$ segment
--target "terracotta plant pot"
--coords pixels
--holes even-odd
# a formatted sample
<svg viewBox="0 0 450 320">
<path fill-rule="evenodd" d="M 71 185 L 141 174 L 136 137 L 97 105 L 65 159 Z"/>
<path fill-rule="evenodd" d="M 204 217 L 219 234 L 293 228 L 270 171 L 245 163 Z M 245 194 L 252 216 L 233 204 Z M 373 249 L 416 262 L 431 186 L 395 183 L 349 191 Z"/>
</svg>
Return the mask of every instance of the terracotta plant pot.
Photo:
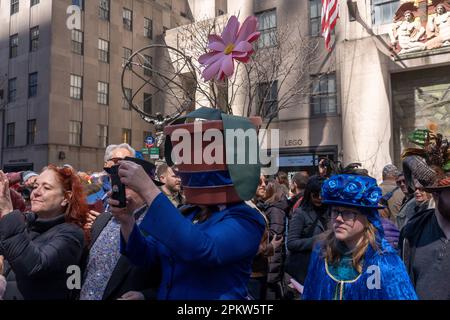
<svg viewBox="0 0 450 320">
<path fill-rule="evenodd" d="M 199 129 L 193 122 L 188 123 L 173 125 L 165 127 L 164 132 L 165 136 L 172 136 L 173 132 L 178 129 L 185 129 L 190 133 L 191 143 L 191 155 L 189 163 L 177 163 L 176 167 L 182 179 L 183 191 L 186 198 L 186 202 L 190 204 L 203 205 L 213 205 L 230 203 L 234 203 L 242 201 L 236 191 L 232 183 L 219 185 L 213 185 L 205 186 L 201 185 L 195 186 L 188 186 L 183 183 L 187 179 L 197 174 L 203 175 L 204 180 L 208 175 L 222 174 L 226 175 L 228 170 L 225 160 L 226 156 L 225 148 L 223 138 L 221 144 L 223 157 L 219 163 L 206 164 L 203 158 L 203 152 L 208 145 L 213 142 L 209 141 L 201 141 L 201 150 L 199 150 L 194 142 L 194 138 L 195 130 Z M 220 120 L 202 121 L 201 132 L 203 137 L 204 132 L 209 129 L 216 129 L 221 131 L 223 136 L 223 122 Z M 262 122 L 260 117 L 253 117 L 249 118 L 257 129 Z M 201 153 L 201 157 L 197 159 L 199 163 L 195 163 L 194 155 Z M 173 148 L 182 141 L 172 141 Z M 179 156 L 183 156 L 182 151 Z M 175 163 L 177 159 L 172 159 Z"/>
</svg>

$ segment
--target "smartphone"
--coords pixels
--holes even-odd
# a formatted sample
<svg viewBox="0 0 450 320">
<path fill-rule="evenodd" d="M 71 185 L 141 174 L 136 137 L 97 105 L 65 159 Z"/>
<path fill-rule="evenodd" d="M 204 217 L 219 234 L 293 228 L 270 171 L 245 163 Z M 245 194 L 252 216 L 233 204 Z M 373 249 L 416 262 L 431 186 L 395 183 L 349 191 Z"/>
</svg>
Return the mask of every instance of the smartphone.
<svg viewBox="0 0 450 320">
<path fill-rule="evenodd" d="M 111 189 L 112 193 L 111 198 L 119 201 L 119 205 L 118 206 L 116 206 L 121 208 L 126 207 L 126 202 L 125 185 L 121 183 L 119 175 L 118 176 L 119 165 L 115 165 L 109 168 L 105 168 L 105 171 L 110 175 L 111 181 Z"/>
</svg>

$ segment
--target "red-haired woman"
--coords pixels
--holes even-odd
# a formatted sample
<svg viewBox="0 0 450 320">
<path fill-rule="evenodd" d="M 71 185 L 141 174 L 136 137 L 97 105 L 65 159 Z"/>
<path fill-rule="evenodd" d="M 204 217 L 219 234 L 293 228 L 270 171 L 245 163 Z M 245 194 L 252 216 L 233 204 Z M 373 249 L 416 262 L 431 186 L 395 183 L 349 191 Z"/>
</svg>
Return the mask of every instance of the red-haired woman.
<svg viewBox="0 0 450 320">
<path fill-rule="evenodd" d="M 31 194 L 31 213 L 23 214 L 17 211 L 13 211 L 8 190 L 8 181 L 6 175 L 0 171 L 0 253 L 5 259 L 5 274 L 7 281 L 7 285 L 4 299 L 69 299 L 75 295 L 68 287 L 68 266 L 79 265 L 85 244 L 85 233 L 83 229 L 86 222 L 88 210 L 80 181 L 71 168 L 61 168 L 51 165 L 44 169 L 37 178 Z"/>
</svg>

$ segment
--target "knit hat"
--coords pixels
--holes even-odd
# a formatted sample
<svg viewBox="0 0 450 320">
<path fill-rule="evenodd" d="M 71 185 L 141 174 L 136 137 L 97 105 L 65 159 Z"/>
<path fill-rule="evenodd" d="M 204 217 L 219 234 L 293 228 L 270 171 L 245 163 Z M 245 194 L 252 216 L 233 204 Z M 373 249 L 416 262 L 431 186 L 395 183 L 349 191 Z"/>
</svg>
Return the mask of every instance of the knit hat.
<svg viewBox="0 0 450 320">
<path fill-rule="evenodd" d="M 38 174 L 36 172 L 32 171 L 26 171 L 22 172 L 22 182 L 24 183 L 30 178 L 34 176 L 38 176 Z"/>
</svg>

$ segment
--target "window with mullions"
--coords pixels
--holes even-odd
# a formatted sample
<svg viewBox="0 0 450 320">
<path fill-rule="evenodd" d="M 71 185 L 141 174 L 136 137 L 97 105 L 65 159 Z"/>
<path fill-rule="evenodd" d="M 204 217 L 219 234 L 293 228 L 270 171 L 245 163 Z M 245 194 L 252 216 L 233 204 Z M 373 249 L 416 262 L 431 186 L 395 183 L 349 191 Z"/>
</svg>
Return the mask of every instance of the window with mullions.
<svg viewBox="0 0 450 320">
<path fill-rule="evenodd" d="M 321 16 L 322 4 L 321 0 L 309 0 L 310 14 L 310 35 L 313 36 L 320 36 L 321 34 Z"/>
<path fill-rule="evenodd" d="M 37 26 L 30 29 L 30 52 L 33 52 L 38 50 L 39 46 L 39 26 Z"/>
<path fill-rule="evenodd" d="M 18 12 L 19 10 L 19 0 L 11 0 L 10 11 L 10 15 L 12 15 Z"/>
<path fill-rule="evenodd" d="M 124 47 L 123 48 L 123 55 L 122 60 L 123 58 L 123 66 L 125 66 L 126 65 L 128 60 L 131 56 L 132 54 L 132 50 L 128 48 Z M 128 70 L 129 69 L 132 69 L 132 65 L 131 63 L 127 65 Z"/>
<path fill-rule="evenodd" d="M 378 25 L 392 23 L 395 13 L 399 7 L 400 0 L 372 0 L 372 21 L 374 25 Z"/>
<path fill-rule="evenodd" d="M 311 111 L 312 115 L 317 115 L 336 114 L 337 110 L 336 80 L 335 74 L 330 74 L 328 75 L 323 75 L 313 76 L 312 83 L 312 93 L 310 99 Z"/>
<path fill-rule="evenodd" d="M 278 84 L 276 80 L 271 83 L 262 83 L 258 84 L 258 105 L 261 109 L 259 113 L 263 118 L 272 117 L 276 113 L 278 106 Z"/>
<path fill-rule="evenodd" d="M 144 68 L 143 67 L 144 73 L 144 75 L 147 76 L 151 77 L 152 75 L 152 66 L 153 62 L 152 61 L 152 57 L 148 55 L 144 55 L 144 64 L 143 62 Z"/>
<path fill-rule="evenodd" d="M 123 25 L 126 30 L 132 31 L 133 23 L 133 16 L 132 18 L 133 13 L 131 10 L 124 8 L 123 9 Z"/>
<path fill-rule="evenodd" d="M 98 136 L 98 146 L 102 148 L 106 148 L 108 144 L 108 126 L 106 125 L 99 125 L 97 126 Z"/>
<path fill-rule="evenodd" d="M 144 36 L 150 39 L 153 39 L 153 24 L 152 20 L 148 18 L 144 18 Z"/>
<path fill-rule="evenodd" d="M 30 7 L 36 5 L 40 3 L 40 1 L 38 0 L 31 0 L 30 3 Z"/>
<path fill-rule="evenodd" d="M 123 109 L 130 110 L 131 108 L 128 102 L 129 101 L 131 101 L 132 95 L 132 89 L 128 88 L 124 88 L 124 95 L 122 103 L 122 107 Z"/>
<path fill-rule="evenodd" d="M 258 31 L 260 32 L 260 36 L 257 43 L 257 47 L 260 48 L 272 47 L 277 45 L 277 39 L 276 32 L 277 28 L 276 9 L 267 11 L 256 14 L 258 21 Z"/>
<path fill-rule="evenodd" d="M 84 35 L 82 31 L 75 29 L 73 29 L 71 33 L 71 40 L 72 52 L 77 53 L 75 54 L 83 55 L 84 46 L 83 45 L 83 39 Z"/>
<path fill-rule="evenodd" d="M 110 0 L 100 0 L 99 5 L 99 16 L 101 19 L 109 21 L 110 15 Z"/>
<path fill-rule="evenodd" d="M 147 93 L 144 93 L 143 96 L 143 111 L 148 114 L 152 114 L 152 95 Z"/>
<path fill-rule="evenodd" d="M 126 143 L 130 145 L 131 145 L 131 133 L 132 133 L 131 129 L 122 129 L 122 143 Z"/>
<path fill-rule="evenodd" d="M 74 5 L 79 6 L 81 10 L 84 10 L 84 0 L 72 0 L 72 5 Z"/>
<path fill-rule="evenodd" d="M 15 143 L 15 123 L 8 123 L 6 129 L 7 129 L 6 136 L 6 146 L 9 147 L 13 147 Z"/>
<path fill-rule="evenodd" d="M 19 41 L 18 34 L 16 34 L 11 36 L 10 37 L 10 45 L 9 56 L 10 58 L 14 58 L 17 57 L 18 53 L 18 45 Z"/>
<path fill-rule="evenodd" d="M 35 143 L 36 131 L 37 131 L 36 120 L 34 119 L 27 121 L 27 145 L 31 145 Z"/>
<path fill-rule="evenodd" d="M 8 102 L 11 103 L 16 101 L 17 93 L 17 78 L 13 78 L 8 80 Z"/>
<path fill-rule="evenodd" d="M 82 123 L 78 121 L 70 121 L 69 126 L 69 144 L 74 145 L 81 145 L 81 137 L 82 133 L 81 129 L 82 127 Z"/>
<path fill-rule="evenodd" d="M 98 59 L 103 62 L 108 63 L 109 63 L 109 42 L 105 40 L 101 39 L 99 39 L 98 42 Z"/>
<path fill-rule="evenodd" d="M 34 97 L 37 95 L 38 83 L 38 73 L 36 72 L 29 74 L 28 92 L 28 96 L 29 98 Z"/>
<path fill-rule="evenodd" d="M 100 82 L 99 80 L 98 85 L 98 104 L 108 105 L 109 101 L 109 84 L 104 82 Z"/>
<path fill-rule="evenodd" d="M 75 75 L 71 74 L 70 77 L 70 97 L 74 99 L 80 100 L 82 99 L 83 87 L 83 80 L 82 76 Z"/>
</svg>

